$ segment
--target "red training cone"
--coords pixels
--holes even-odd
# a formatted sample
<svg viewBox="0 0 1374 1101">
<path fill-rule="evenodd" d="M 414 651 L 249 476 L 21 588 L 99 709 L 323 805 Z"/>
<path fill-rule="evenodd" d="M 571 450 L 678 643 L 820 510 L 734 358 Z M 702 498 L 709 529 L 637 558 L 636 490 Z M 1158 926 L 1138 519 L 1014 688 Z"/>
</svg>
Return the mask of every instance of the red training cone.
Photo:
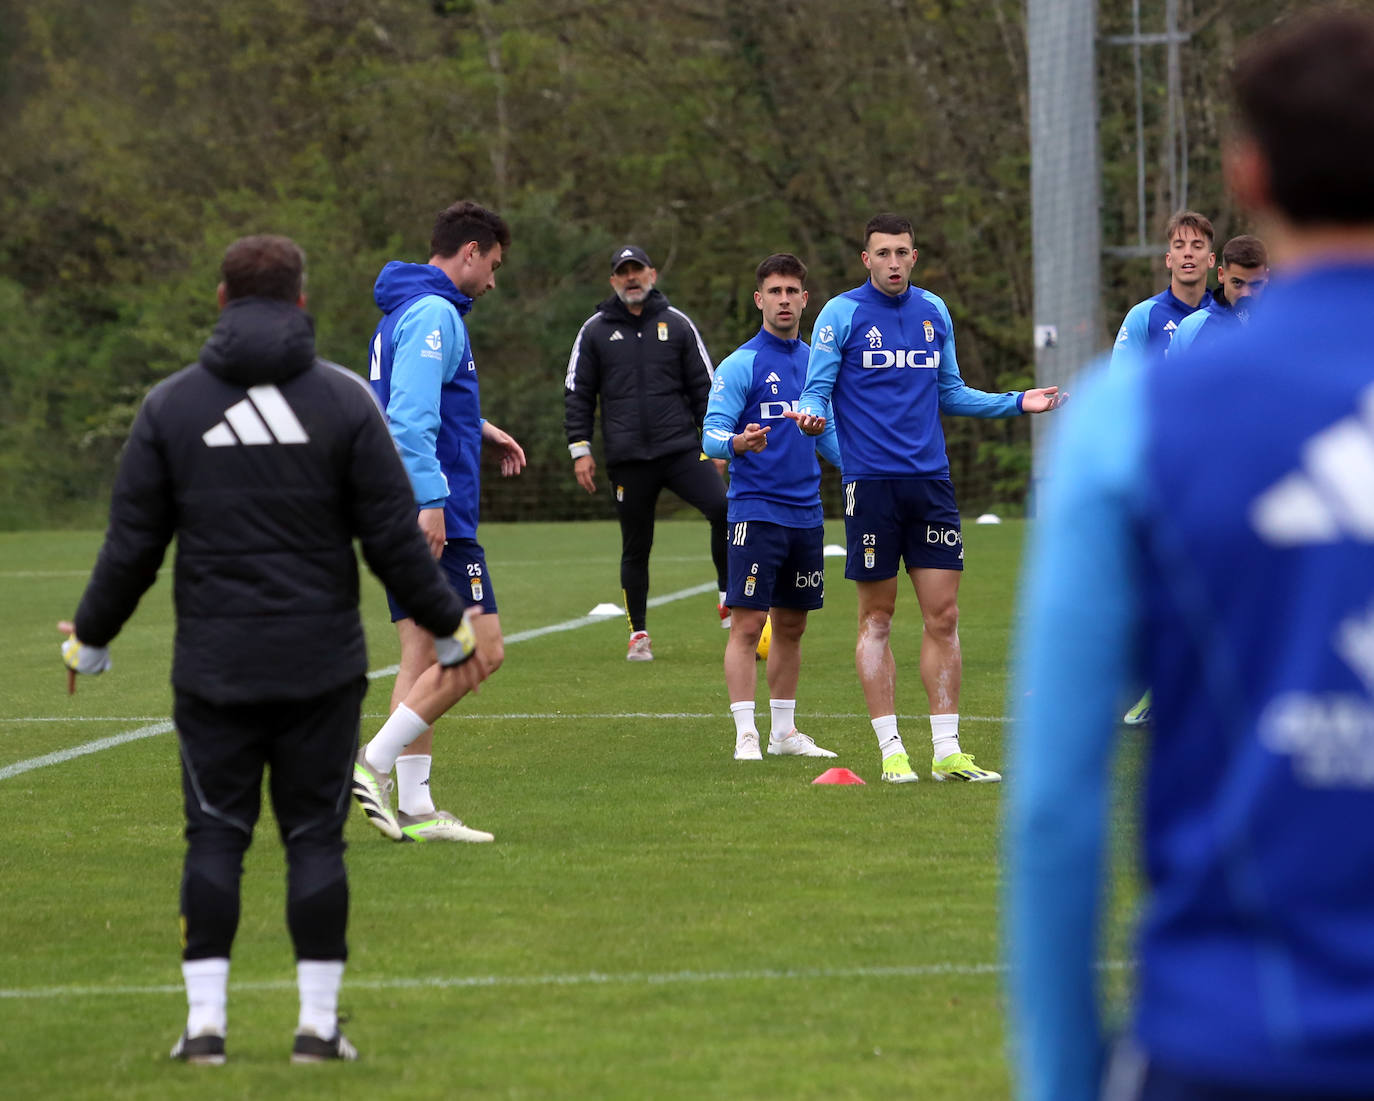
<svg viewBox="0 0 1374 1101">
<path fill-rule="evenodd" d="M 863 779 L 847 768 L 831 768 L 820 775 L 811 782 L 815 784 L 860 785 L 866 784 Z"/>
</svg>

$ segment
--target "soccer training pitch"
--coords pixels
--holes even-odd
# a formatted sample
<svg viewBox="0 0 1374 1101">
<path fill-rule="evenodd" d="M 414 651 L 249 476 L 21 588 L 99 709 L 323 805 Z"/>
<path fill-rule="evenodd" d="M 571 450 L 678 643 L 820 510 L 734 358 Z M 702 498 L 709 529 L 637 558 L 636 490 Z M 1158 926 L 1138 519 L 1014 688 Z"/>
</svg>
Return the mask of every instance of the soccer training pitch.
<svg viewBox="0 0 1374 1101">
<path fill-rule="evenodd" d="M 970 1101 L 1008 1096 L 999 930 L 1001 786 L 931 783 L 929 729 L 917 669 L 921 619 L 909 584 L 900 593 L 893 639 L 903 737 L 924 780 L 904 787 L 880 784 L 878 753 L 853 668 L 855 601 L 840 558 L 827 559 L 827 608 L 812 616 L 804 647 L 797 725 L 840 758 L 736 762 L 721 665 L 723 649 L 703 522 L 660 523 L 652 563 L 654 663 L 626 663 L 624 619 L 580 622 L 595 603 L 618 602 L 618 536 L 613 523 L 491 525 L 481 531 L 508 641 L 505 668 L 437 725 L 434 785 L 439 805 L 496 834 L 495 845 L 391 844 L 354 812 L 350 820 L 351 952 L 341 1003 L 360 1062 L 315 1067 L 287 1065 L 298 1000 L 284 916 L 283 855 L 267 805 L 245 870 L 243 911 L 230 978 L 228 1065 L 191 1068 L 166 1059 L 185 1018 L 177 923 L 183 823 L 176 744 L 170 728 L 171 562 L 112 648 L 113 670 L 67 696 L 54 623 L 74 611 L 100 541 L 97 533 L 0 534 L 5 671 L 0 683 L 0 1078 L 12 1098 L 503 1098 L 508 1099 L 913 1098 Z M 989 768 L 1004 768 L 1007 657 L 1023 524 L 966 527 L 967 568 L 961 593 L 963 747 Z M 365 705 L 364 738 L 384 719 L 397 647 L 379 586 L 366 575 L 364 607 L 374 679 Z M 809 782 L 829 765 L 850 767 L 867 785 L 819 788 Z M 767 736 L 767 694 L 760 665 L 759 728 Z M 1117 931 L 1106 949 L 1109 964 L 1125 955 Z M 829 523 L 826 541 L 843 543 L 841 524 Z M 1117 901 L 1116 930 L 1130 903 Z"/>
</svg>

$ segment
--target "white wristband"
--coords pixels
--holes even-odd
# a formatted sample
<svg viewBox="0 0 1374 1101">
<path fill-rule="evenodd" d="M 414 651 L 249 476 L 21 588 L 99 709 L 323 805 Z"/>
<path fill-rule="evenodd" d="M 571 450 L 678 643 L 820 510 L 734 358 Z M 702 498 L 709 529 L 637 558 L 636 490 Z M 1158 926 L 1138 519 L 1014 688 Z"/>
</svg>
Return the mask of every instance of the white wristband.
<svg viewBox="0 0 1374 1101">
<path fill-rule="evenodd" d="M 570 456 L 575 460 L 581 457 L 586 456 L 591 454 L 591 447 L 589 443 L 585 441 L 580 441 L 569 445 Z"/>
</svg>

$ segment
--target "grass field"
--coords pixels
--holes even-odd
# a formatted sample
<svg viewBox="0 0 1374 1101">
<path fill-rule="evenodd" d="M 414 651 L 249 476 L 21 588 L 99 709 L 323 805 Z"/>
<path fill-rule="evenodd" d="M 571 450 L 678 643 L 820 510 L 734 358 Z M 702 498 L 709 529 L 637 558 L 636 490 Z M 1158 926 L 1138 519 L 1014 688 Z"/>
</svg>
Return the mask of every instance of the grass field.
<svg viewBox="0 0 1374 1101">
<path fill-rule="evenodd" d="M 482 529 L 508 643 L 506 667 L 439 725 L 433 786 L 440 804 L 498 836 L 495 845 L 392 845 L 355 813 L 348 827 L 352 912 L 343 1004 L 360 1063 L 296 1068 L 286 1063 L 296 1010 L 294 969 L 283 921 L 283 858 L 268 810 L 248 859 L 230 989 L 229 1065 L 188 1069 L 165 1058 L 185 1018 L 176 929 L 182 822 L 176 747 L 169 729 L 170 565 L 113 647 L 114 670 L 66 697 L 54 623 L 74 610 L 99 544 L 98 533 L 0 534 L 5 671 L 0 684 L 0 1079 L 14 1098 L 801 1098 L 997 1099 L 1008 1096 L 998 918 L 1000 785 L 881 785 L 877 750 L 853 671 L 854 595 L 838 559 L 828 559 L 827 608 L 813 616 L 805 647 L 797 725 L 840 754 L 838 762 L 792 759 L 734 762 L 714 594 L 681 597 L 650 610 L 656 662 L 626 664 L 623 619 L 537 634 L 618 596 L 618 538 L 612 524 L 516 525 Z M 1006 664 L 1022 524 L 966 528 L 967 570 L 962 591 L 963 747 L 992 769 L 1003 766 Z M 929 729 L 915 664 L 921 630 L 913 594 L 902 593 L 894 636 L 904 737 L 915 761 L 929 760 Z M 659 524 L 651 596 L 671 595 L 711 581 L 702 523 Z M 373 669 L 384 670 L 398 655 L 380 589 L 369 576 L 363 596 Z M 382 673 L 365 701 L 364 737 L 383 720 L 392 680 Z M 813 787 L 809 781 L 831 762 L 857 771 L 866 787 Z M 1119 887 L 1108 954 L 1120 959 L 1131 891 Z M 123 735 L 129 739 L 74 756 L 71 750 Z M 760 723 L 766 736 L 767 694 L 760 677 Z"/>
</svg>

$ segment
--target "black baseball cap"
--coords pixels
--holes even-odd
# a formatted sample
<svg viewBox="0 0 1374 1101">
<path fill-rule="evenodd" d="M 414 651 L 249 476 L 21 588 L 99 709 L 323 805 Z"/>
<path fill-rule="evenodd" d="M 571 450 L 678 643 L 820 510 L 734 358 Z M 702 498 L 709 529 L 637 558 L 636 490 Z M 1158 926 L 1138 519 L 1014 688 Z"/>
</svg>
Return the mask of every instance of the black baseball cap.
<svg viewBox="0 0 1374 1101">
<path fill-rule="evenodd" d="M 616 272 L 622 264 L 633 261 L 651 269 L 653 265 L 647 253 L 637 245 L 626 245 L 614 251 L 612 261 L 612 275 Z"/>
</svg>

